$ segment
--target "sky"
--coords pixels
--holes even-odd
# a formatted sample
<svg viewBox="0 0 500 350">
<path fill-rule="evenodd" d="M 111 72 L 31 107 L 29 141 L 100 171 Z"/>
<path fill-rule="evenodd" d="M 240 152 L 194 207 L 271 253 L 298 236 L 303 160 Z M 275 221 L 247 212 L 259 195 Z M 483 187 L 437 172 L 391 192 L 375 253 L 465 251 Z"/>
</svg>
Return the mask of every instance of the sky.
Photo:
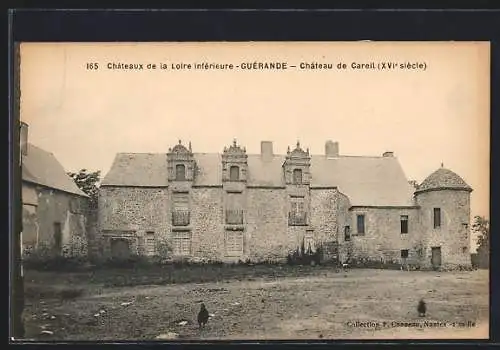
<svg viewBox="0 0 500 350">
<path fill-rule="evenodd" d="M 259 153 L 261 140 L 273 141 L 274 152 L 283 154 L 298 141 L 313 154 L 324 154 L 325 140 L 337 141 L 342 155 L 377 156 L 391 150 L 400 162 L 408 179 L 420 182 L 443 164 L 461 176 L 474 190 L 471 195 L 471 214 L 489 217 L 490 71 L 490 47 L 486 42 L 462 42 L 392 43 L 388 42 L 298 43 L 29 43 L 21 45 L 21 119 L 29 124 L 29 142 L 53 153 L 68 171 L 100 170 L 105 176 L 117 152 L 166 152 L 180 140 L 192 143 L 193 152 L 220 152 L 235 139 L 251 153 Z M 299 66 L 301 62 L 332 63 L 335 69 L 304 70 L 296 68 L 279 71 L 236 69 L 232 70 L 172 70 L 170 64 L 201 62 L 238 65 L 269 61 Z M 425 65 L 425 69 L 351 70 L 351 63 L 383 62 L 416 62 Z M 144 70 L 107 70 L 107 63 L 144 64 Z M 86 69 L 87 63 L 98 63 L 99 70 Z M 345 63 L 348 69 L 337 69 L 337 63 Z M 161 63 L 167 64 L 170 69 L 159 69 Z M 147 64 L 155 64 L 157 69 L 147 69 Z"/>
</svg>

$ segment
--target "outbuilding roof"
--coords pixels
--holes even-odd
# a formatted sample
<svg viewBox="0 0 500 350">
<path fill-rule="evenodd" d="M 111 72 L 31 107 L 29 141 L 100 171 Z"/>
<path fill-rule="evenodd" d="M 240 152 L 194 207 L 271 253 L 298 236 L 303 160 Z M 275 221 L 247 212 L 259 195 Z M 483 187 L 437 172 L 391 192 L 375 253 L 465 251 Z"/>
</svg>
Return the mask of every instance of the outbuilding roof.
<svg viewBox="0 0 500 350">
<path fill-rule="evenodd" d="M 88 195 L 83 192 L 67 174 L 63 167 L 53 154 L 29 143 L 28 146 L 27 154 L 22 156 L 22 180 L 54 189 L 81 196 L 88 197 Z"/>
</svg>

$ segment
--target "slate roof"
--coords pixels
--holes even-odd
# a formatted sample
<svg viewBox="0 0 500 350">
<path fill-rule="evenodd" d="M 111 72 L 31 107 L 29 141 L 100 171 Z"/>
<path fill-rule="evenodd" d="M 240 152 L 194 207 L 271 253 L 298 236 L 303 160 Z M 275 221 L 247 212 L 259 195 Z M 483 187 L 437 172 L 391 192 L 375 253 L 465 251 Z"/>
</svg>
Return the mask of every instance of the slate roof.
<svg viewBox="0 0 500 350">
<path fill-rule="evenodd" d="M 426 178 L 418 188 L 416 191 L 416 193 L 434 190 L 445 189 L 454 189 L 461 190 L 472 191 L 472 188 L 458 175 L 452 171 L 443 167 L 441 167 Z"/>
<path fill-rule="evenodd" d="M 27 155 L 23 156 L 22 165 L 22 180 L 62 191 L 86 197 L 89 197 L 83 191 L 79 189 L 75 183 L 67 174 L 65 170 L 53 154 L 31 144 L 28 144 L 28 151 Z"/>
<path fill-rule="evenodd" d="M 333 158 L 328 158 L 323 155 L 311 155 L 311 188 L 320 187 L 337 187 L 340 191 L 348 196 L 353 206 L 413 206 L 412 198 L 414 189 L 409 183 L 396 157 L 369 157 L 341 156 Z M 127 153 L 118 153 L 109 171 L 101 182 L 101 186 L 168 187 L 167 154 Z M 262 158 L 261 154 L 248 154 L 247 186 L 285 187 L 282 165 L 285 159 L 285 155 L 275 155 L 269 159 Z M 197 166 L 197 170 L 193 186 L 222 186 L 222 159 L 220 154 L 193 153 Z"/>
</svg>

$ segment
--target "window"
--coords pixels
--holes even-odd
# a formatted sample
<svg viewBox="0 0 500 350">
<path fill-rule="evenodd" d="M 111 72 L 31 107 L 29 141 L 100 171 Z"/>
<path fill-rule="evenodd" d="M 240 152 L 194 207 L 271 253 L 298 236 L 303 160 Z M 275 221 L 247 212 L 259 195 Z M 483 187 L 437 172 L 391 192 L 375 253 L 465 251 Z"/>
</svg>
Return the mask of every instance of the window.
<svg viewBox="0 0 500 350">
<path fill-rule="evenodd" d="M 400 221 L 401 223 L 401 234 L 407 234 L 408 232 L 408 216 L 406 215 L 401 215 Z"/>
<path fill-rule="evenodd" d="M 289 215 L 289 224 L 290 226 L 301 225 L 305 225 L 306 223 L 306 215 L 304 199 L 303 197 L 291 197 L 291 205 Z"/>
<path fill-rule="evenodd" d="M 361 214 L 357 215 L 357 233 L 360 235 L 364 235 L 365 233 L 365 216 L 364 214 Z"/>
<path fill-rule="evenodd" d="M 120 260 L 129 258 L 131 254 L 130 243 L 127 239 L 111 238 L 110 241 L 110 250 L 112 258 Z"/>
<path fill-rule="evenodd" d="M 146 254 L 149 255 L 155 255 L 156 251 L 155 246 L 155 237 L 154 232 L 150 231 L 149 231 L 147 232 L 146 233 L 146 241 L 145 239 L 146 247 Z"/>
<path fill-rule="evenodd" d="M 59 222 L 54 222 L 54 233 L 53 231 L 54 239 L 54 250 L 59 253 L 61 251 L 62 245 L 62 234 L 61 223 Z"/>
<path fill-rule="evenodd" d="M 467 253 L 467 247 L 462 247 L 462 252 L 463 254 Z"/>
<path fill-rule="evenodd" d="M 401 258 L 404 259 L 408 258 L 409 252 L 408 250 L 401 250 Z"/>
<path fill-rule="evenodd" d="M 468 224 L 466 223 L 462 223 L 462 226 L 464 230 L 468 230 Z"/>
<path fill-rule="evenodd" d="M 350 241 L 350 226 L 345 226 L 344 229 L 344 240 L 346 241 Z"/>
<path fill-rule="evenodd" d="M 172 222 L 173 226 L 185 226 L 189 225 L 190 221 L 189 197 L 189 193 L 178 192 L 173 194 Z"/>
<path fill-rule="evenodd" d="M 173 248 L 173 254 L 179 256 L 187 256 L 191 254 L 191 236 L 190 232 L 173 232 L 172 234 Z"/>
<path fill-rule="evenodd" d="M 433 211 L 434 217 L 433 215 L 434 227 L 436 229 L 441 227 L 441 209 L 439 208 L 434 208 Z"/>
<path fill-rule="evenodd" d="M 186 175 L 185 166 L 182 164 L 177 164 L 176 167 L 176 180 L 181 181 L 185 180 L 186 179 Z"/>
<path fill-rule="evenodd" d="M 243 224 L 243 214 L 244 196 L 240 193 L 227 193 L 226 198 L 226 205 L 225 203 L 226 211 L 226 224 L 239 225 Z"/>
<path fill-rule="evenodd" d="M 226 234 L 226 252 L 227 256 L 241 256 L 243 253 L 243 231 L 227 231 Z"/>
<path fill-rule="evenodd" d="M 239 167 L 237 166 L 231 166 L 230 169 L 230 181 L 239 181 Z"/>
<path fill-rule="evenodd" d="M 302 170 L 300 169 L 294 169 L 293 172 L 293 178 L 292 180 L 293 184 L 302 184 Z"/>
<path fill-rule="evenodd" d="M 229 209 L 227 210 L 226 211 L 226 224 L 239 225 L 243 224 L 243 210 L 237 209 Z"/>
</svg>

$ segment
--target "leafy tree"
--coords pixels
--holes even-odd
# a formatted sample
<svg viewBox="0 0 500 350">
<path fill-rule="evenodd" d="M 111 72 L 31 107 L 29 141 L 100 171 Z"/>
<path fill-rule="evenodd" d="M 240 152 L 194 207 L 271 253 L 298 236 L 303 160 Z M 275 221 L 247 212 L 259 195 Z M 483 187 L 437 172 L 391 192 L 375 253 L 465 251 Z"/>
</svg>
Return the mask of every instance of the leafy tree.
<svg viewBox="0 0 500 350">
<path fill-rule="evenodd" d="M 90 208 L 97 208 L 98 198 L 98 192 L 99 188 L 98 186 L 100 179 L 100 171 L 91 172 L 86 169 L 81 169 L 78 173 L 69 172 L 68 174 L 75 182 L 78 187 L 85 193 L 90 196 Z"/>
<path fill-rule="evenodd" d="M 490 238 L 489 221 L 485 217 L 481 216 L 475 216 L 473 222 L 472 229 L 478 236 L 478 253 L 489 254 L 490 242 Z"/>
</svg>

